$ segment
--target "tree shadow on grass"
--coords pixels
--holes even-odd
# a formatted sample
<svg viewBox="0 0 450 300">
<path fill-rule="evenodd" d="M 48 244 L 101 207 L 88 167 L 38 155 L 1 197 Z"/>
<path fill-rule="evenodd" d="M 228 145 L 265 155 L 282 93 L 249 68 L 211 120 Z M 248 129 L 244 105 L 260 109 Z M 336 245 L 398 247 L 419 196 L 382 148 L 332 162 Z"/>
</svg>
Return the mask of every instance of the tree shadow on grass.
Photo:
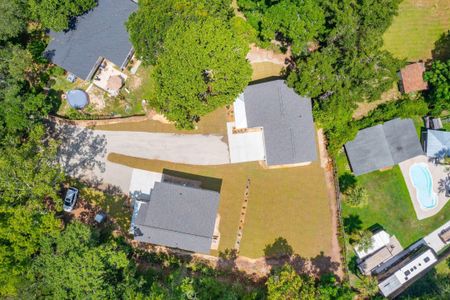
<svg viewBox="0 0 450 300">
<path fill-rule="evenodd" d="M 291 265 L 299 274 L 308 274 L 318 278 L 324 275 L 336 276 L 333 274 L 339 269 L 340 263 L 332 261 L 331 257 L 325 255 L 323 251 L 318 255 L 309 259 L 301 256 L 294 253 L 293 248 L 284 237 L 279 237 L 271 244 L 266 245 L 264 250 L 266 262 L 269 265 L 273 268 L 277 268 L 282 266 L 287 263 Z"/>
<path fill-rule="evenodd" d="M 339 187 L 341 192 L 344 193 L 355 186 L 357 182 L 356 178 L 353 174 L 346 172 L 348 173 L 342 174 L 344 175 L 339 176 Z"/>
<path fill-rule="evenodd" d="M 275 241 L 271 244 L 269 244 L 265 246 L 264 253 L 265 257 L 276 258 L 289 257 L 293 255 L 293 249 L 286 239 L 282 237 L 279 237 L 275 239 Z"/>
<path fill-rule="evenodd" d="M 432 56 L 434 60 L 439 60 L 444 61 L 448 59 L 450 59 L 450 30 L 441 35 L 439 39 L 435 42 L 435 47 L 432 51 Z"/>
<path fill-rule="evenodd" d="M 348 234 L 350 235 L 362 229 L 362 222 L 359 216 L 354 214 L 350 214 L 349 216 L 343 218 L 344 231 Z"/>
</svg>

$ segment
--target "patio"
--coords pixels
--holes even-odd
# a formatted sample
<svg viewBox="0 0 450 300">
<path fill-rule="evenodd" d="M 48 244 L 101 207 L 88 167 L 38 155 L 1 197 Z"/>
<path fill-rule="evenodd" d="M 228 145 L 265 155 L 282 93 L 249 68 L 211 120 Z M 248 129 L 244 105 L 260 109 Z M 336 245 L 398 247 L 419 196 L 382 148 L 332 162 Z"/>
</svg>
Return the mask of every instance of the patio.
<svg viewBox="0 0 450 300">
<path fill-rule="evenodd" d="M 436 215 L 445 205 L 447 203 L 448 199 L 445 194 L 445 180 L 448 176 L 447 167 L 444 165 L 436 164 L 428 157 L 424 155 L 420 155 L 405 161 L 399 164 L 401 170 L 407 186 L 417 217 L 420 220 Z M 430 171 L 432 177 L 433 183 L 433 190 L 436 194 L 438 198 L 437 205 L 433 208 L 429 209 L 425 209 L 421 208 L 419 201 L 417 198 L 416 188 L 414 187 L 409 174 L 410 167 L 417 163 L 425 163 Z"/>
<path fill-rule="evenodd" d="M 108 93 L 112 96 L 117 96 L 120 90 L 124 84 L 128 76 L 116 68 L 114 64 L 106 59 L 104 59 L 97 71 L 93 79 L 94 84 Z"/>
</svg>

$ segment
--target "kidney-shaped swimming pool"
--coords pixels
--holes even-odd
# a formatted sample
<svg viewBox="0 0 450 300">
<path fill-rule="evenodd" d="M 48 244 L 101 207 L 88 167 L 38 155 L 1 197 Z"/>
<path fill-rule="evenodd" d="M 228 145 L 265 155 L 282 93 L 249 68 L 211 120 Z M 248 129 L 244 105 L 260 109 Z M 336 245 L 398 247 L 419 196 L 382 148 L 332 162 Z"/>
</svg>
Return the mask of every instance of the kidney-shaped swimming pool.
<svg viewBox="0 0 450 300">
<path fill-rule="evenodd" d="M 412 183 L 415 188 L 418 201 L 420 205 L 423 209 L 429 209 L 433 208 L 437 206 L 437 196 L 433 189 L 433 179 L 430 171 L 428 167 L 425 163 L 415 163 L 410 167 L 409 172 L 410 178 Z"/>
</svg>

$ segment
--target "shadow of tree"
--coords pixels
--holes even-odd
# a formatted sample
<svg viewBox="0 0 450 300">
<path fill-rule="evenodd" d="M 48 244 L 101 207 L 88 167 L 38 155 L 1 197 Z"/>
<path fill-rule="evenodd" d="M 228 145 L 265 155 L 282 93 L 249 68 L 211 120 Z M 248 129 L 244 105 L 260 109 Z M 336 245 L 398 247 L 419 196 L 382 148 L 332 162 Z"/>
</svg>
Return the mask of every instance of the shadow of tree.
<svg viewBox="0 0 450 300">
<path fill-rule="evenodd" d="M 441 35 L 439 39 L 435 42 L 435 47 L 432 51 L 432 56 L 434 60 L 440 60 L 444 61 L 448 59 L 450 59 L 450 30 Z"/>
<path fill-rule="evenodd" d="M 326 274 L 333 273 L 337 271 L 341 263 L 332 261 L 330 256 L 325 256 L 323 252 L 320 252 L 320 254 L 310 260 L 311 264 L 311 268 L 310 272 L 314 275 L 319 277 Z"/>
<path fill-rule="evenodd" d="M 344 231 L 348 234 L 350 235 L 362 229 L 362 222 L 359 216 L 354 214 L 350 214 L 348 217 L 344 217 L 343 219 Z"/>
<path fill-rule="evenodd" d="M 339 187 L 341 192 L 344 193 L 355 186 L 357 182 L 356 177 L 352 174 L 348 172 L 338 177 L 340 178 L 338 179 L 339 183 Z"/>
<path fill-rule="evenodd" d="M 279 237 L 275 239 L 274 243 L 266 245 L 264 251 L 265 258 L 266 257 L 271 257 L 275 258 L 288 257 L 293 255 L 293 250 L 292 246 L 289 245 L 287 240 L 283 237 Z"/>
<path fill-rule="evenodd" d="M 58 149 L 57 157 L 59 163 L 63 169 L 69 176 L 81 179 L 86 177 L 92 171 L 97 170 L 101 172 L 105 172 L 106 149 L 107 141 L 104 135 L 96 134 L 93 130 L 66 124 L 56 124 L 53 122 L 48 122 L 47 125 L 49 134 L 56 140 L 60 141 L 60 145 Z M 91 174 L 89 179 L 93 184 L 97 185 L 101 184 L 100 180 Z"/>
<path fill-rule="evenodd" d="M 279 237 L 272 244 L 266 245 L 264 250 L 266 263 L 273 268 L 281 267 L 286 264 L 291 265 L 298 274 L 306 274 L 314 276 L 318 278 L 324 275 L 329 275 L 335 277 L 335 272 L 339 269 L 340 263 L 332 261 L 331 257 L 325 255 L 323 251 L 318 255 L 314 257 L 308 258 L 303 257 L 297 254 L 294 254 L 292 246 L 290 246 L 285 238 Z"/>
</svg>

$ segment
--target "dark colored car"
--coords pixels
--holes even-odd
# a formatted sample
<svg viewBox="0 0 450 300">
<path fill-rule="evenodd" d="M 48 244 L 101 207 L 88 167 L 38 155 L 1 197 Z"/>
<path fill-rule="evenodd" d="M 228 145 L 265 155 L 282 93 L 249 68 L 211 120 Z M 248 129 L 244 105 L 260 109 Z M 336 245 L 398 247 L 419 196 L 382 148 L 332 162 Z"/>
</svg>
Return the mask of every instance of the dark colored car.
<svg viewBox="0 0 450 300">
<path fill-rule="evenodd" d="M 73 187 L 71 187 L 67 190 L 66 195 L 64 201 L 63 209 L 67 212 L 71 212 L 74 208 L 77 200 L 78 194 L 78 189 Z"/>
</svg>

